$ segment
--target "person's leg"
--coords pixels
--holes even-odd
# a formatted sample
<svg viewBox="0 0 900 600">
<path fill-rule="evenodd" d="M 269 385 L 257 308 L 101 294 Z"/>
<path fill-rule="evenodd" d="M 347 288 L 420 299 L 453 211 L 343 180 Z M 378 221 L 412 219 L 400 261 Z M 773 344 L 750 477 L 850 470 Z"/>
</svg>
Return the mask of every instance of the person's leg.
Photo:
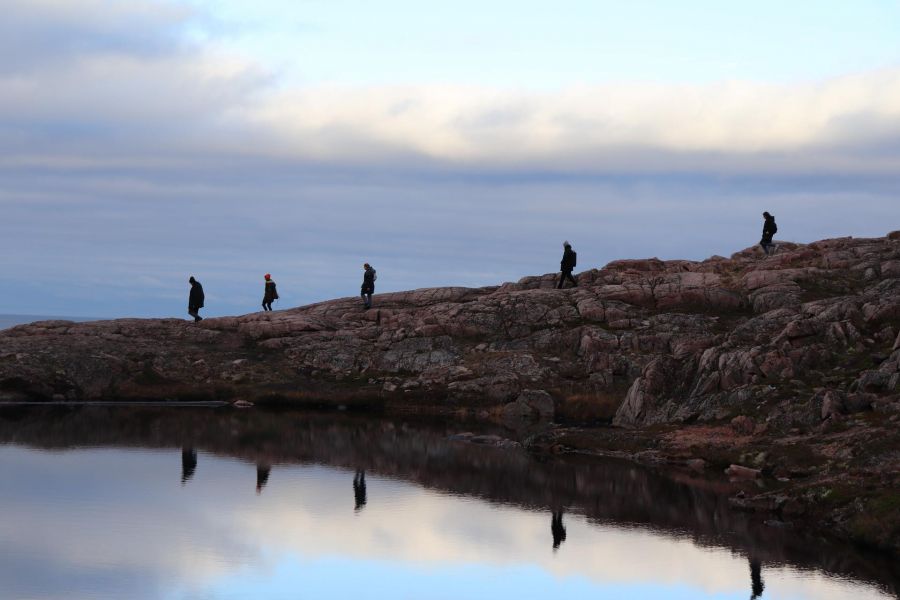
<svg viewBox="0 0 900 600">
<path fill-rule="evenodd" d="M 195 322 L 198 322 L 202 320 L 202 318 L 199 314 L 199 310 L 198 308 L 195 312 Z"/>
<path fill-rule="evenodd" d="M 565 273 L 561 272 L 558 283 L 556 289 L 562 289 L 564 284 L 565 277 Z"/>
<path fill-rule="evenodd" d="M 372 304 L 372 294 L 371 292 L 367 292 L 365 300 L 365 307 L 367 308 L 371 308 Z"/>
<path fill-rule="evenodd" d="M 573 276 L 571 271 L 570 271 L 566 273 L 567 278 L 572 282 L 574 286 L 578 286 L 577 280 Z"/>
</svg>

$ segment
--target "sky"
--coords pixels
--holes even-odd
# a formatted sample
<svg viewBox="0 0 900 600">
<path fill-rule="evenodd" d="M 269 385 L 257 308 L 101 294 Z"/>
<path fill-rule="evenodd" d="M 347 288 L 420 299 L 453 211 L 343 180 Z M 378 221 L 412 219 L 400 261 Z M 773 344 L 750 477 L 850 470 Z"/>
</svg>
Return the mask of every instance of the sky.
<svg viewBox="0 0 900 600">
<path fill-rule="evenodd" d="M 182 485 L 181 451 L 109 448 L 43 451 L 8 445 L 0 447 L 0 495 L 6 516 L 0 523 L 0 594 L 16 598 L 119 599 L 366 598 L 374 599 L 542 598 L 682 600 L 744 600 L 750 596 L 751 579 L 747 556 L 728 548 L 696 544 L 689 531 L 677 536 L 626 524 L 593 522 L 571 511 L 563 516 L 566 538 L 554 552 L 550 513 L 444 493 L 367 472 L 365 507 L 354 512 L 353 472 L 316 465 L 274 465 L 264 488 L 256 494 L 256 465 L 200 452 L 194 476 Z M 888 597 L 870 585 L 768 562 L 761 567 L 766 600 L 821 600 L 884 599 Z"/>
<path fill-rule="evenodd" d="M 563 240 L 570 240 L 578 253 L 580 271 L 621 257 L 700 258 L 734 253 L 759 241 L 763 209 L 777 215 L 780 239 L 802 242 L 837 236 L 880 236 L 900 227 L 900 3 L 874 0 L 729 3 L 698 1 L 422 2 L 326 0 L 0 0 L 4 16 L 0 23 L 0 313 L 88 316 L 185 316 L 189 275 L 205 284 L 208 315 L 242 314 L 259 309 L 265 272 L 274 275 L 284 308 L 358 293 L 364 261 L 376 266 L 379 292 L 447 285 L 490 285 L 557 270 Z"/>
</svg>

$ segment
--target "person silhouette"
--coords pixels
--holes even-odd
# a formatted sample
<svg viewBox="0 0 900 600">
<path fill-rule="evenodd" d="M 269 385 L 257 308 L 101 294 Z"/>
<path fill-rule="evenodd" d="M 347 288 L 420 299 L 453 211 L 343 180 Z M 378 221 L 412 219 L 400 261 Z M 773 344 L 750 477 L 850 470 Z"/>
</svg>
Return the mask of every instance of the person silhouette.
<svg viewBox="0 0 900 600">
<path fill-rule="evenodd" d="M 353 486 L 355 502 L 355 506 L 354 511 L 359 512 L 367 504 L 367 496 L 365 476 L 365 470 L 361 469 L 357 469 L 354 476 L 353 482 Z"/>
<path fill-rule="evenodd" d="M 566 280 L 569 280 L 576 288 L 578 284 L 576 279 L 572 275 L 573 270 L 577 264 L 577 253 L 572 250 L 571 244 L 566 240 L 563 245 L 564 251 L 560 266 L 561 272 L 558 284 L 556 289 L 563 289 Z"/>
<path fill-rule="evenodd" d="M 562 511 L 552 511 L 551 530 L 553 538 L 553 548 L 555 552 L 558 549 L 562 542 L 564 542 L 566 538 L 566 530 L 562 519 L 563 515 Z"/>
<path fill-rule="evenodd" d="M 761 562 L 755 557 L 750 556 L 749 561 L 751 576 L 751 584 L 752 594 L 750 600 L 756 600 L 762 596 L 764 589 L 764 584 L 761 575 Z"/>
<path fill-rule="evenodd" d="M 265 463 L 257 463 L 257 474 L 256 491 L 257 495 L 259 495 L 268 482 L 271 466 Z"/>
<path fill-rule="evenodd" d="M 201 284 L 192 276 L 188 279 L 191 286 L 191 289 L 189 295 L 188 314 L 192 316 L 197 323 L 203 319 L 199 314 L 199 310 L 204 307 L 205 295 Z"/>
<path fill-rule="evenodd" d="M 764 223 L 760 245 L 767 256 L 778 250 L 778 245 L 773 243 L 773 238 L 777 230 L 777 225 L 775 222 L 775 217 L 767 211 L 763 213 Z"/>
<path fill-rule="evenodd" d="M 279 298 L 277 291 L 276 284 L 272 279 L 270 274 L 266 273 L 264 276 L 265 283 L 263 300 L 262 301 L 262 306 L 264 311 L 272 311 L 272 302 Z"/>
<path fill-rule="evenodd" d="M 368 263 L 364 263 L 364 278 L 361 287 L 361 294 L 364 304 L 364 309 L 368 310 L 372 305 L 372 295 L 374 294 L 375 284 L 377 277 L 375 269 Z"/>
<path fill-rule="evenodd" d="M 182 487 L 193 477 L 197 463 L 197 453 L 193 448 L 189 446 L 182 447 L 182 474 L 181 481 Z"/>
</svg>

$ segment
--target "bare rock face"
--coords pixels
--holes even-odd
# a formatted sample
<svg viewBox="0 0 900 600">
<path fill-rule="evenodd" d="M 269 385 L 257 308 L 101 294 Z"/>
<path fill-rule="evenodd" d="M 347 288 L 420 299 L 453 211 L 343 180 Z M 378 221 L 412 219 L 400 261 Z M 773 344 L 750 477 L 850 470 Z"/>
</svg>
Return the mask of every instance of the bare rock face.
<svg viewBox="0 0 900 600">
<path fill-rule="evenodd" d="M 553 398 L 546 391 L 540 390 L 524 390 L 515 401 L 507 404 L 503 408 L 503 416 L 507 419 L 552 420 L 555 410 Z"/>
<path fill-rule="evenodd" d="M 223 398 L 368 397 L 405 406 L 492 407 L 547 417 L 572 397 L 613 399 L 618 405 L 613 423 L 625 427 L 672 423 L 728 422 L 739 414 L 770 427 L 813 426 L 830 417 L 866 410 L 894 410 L 900 388 L 900 237 L 897 231 L 882 238 L 825 240 L 806 245 L 785 243 L 777 254 L 766 258 L 758 247 L 702 261 L 648 259 L 620 261 L 579 274 L 579 287 L 556 291 L 553 273 L 480 289 L 449 287 L 376 295 L 373 309 L 365 311 L 355 297 L 286 310 L 191 322 L 174 319 L 126 319 L 90 323 L 40 322 L 0 332 L 0 400 L 41 399 L 61 401 L 142 398 Z"/>
</svg>

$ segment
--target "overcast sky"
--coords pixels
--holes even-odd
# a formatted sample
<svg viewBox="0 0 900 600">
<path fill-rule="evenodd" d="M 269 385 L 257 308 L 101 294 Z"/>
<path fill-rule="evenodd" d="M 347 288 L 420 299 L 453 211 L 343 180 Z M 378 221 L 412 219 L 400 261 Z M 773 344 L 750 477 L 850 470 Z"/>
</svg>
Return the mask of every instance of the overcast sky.
<svg viewBox="0 0 900 600">
<path fill-rule="evenodd" d="M 439 285 L 487 285 L 557 270 L 562 240 L 571 239 L 583 270 L 622 257 L 697 258 L 728 254 L 758 242 L 763 209 L 777 215 L 780 238 L 803 242 L 840 235 L 875 236 L 900 227 L 900 4 L 890 1 L 753 2 L 665 1 L 453 2 L 311 0 L 0 0 L 0 313 L 102 316 L 184 316 L 190 274 L 205 284 L 209 316 L 257 310 L 266 271 L 279 283 L 281 308 L 358 293 L 364 260 L 378 268 L 378 292 Z"/>
</svg>

